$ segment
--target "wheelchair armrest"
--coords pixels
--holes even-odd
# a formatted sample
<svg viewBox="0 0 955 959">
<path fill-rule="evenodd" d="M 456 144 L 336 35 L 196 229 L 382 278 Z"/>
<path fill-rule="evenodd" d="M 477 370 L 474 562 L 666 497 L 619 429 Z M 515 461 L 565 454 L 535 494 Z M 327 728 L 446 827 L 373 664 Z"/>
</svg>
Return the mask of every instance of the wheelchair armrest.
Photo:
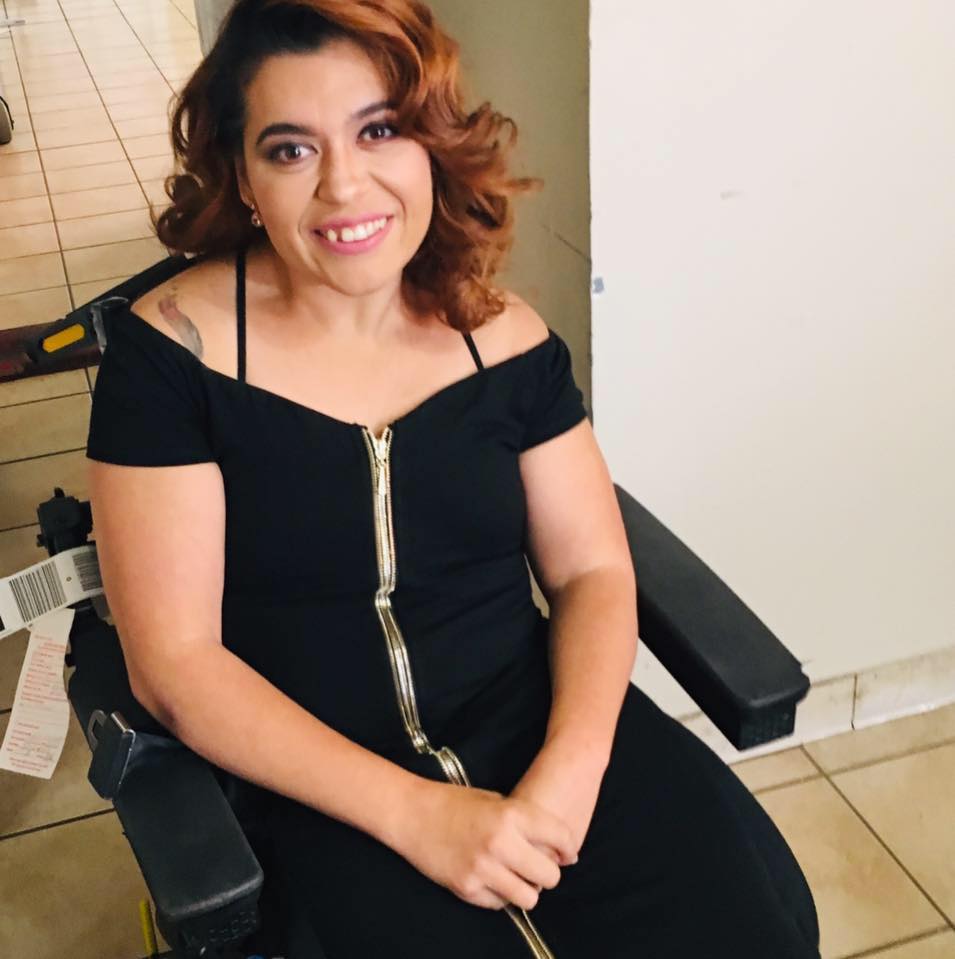
<svg viewBox="0 0 955 959">
<path fill-rule="evenodd" d="M 808 692 L 809 681 L 796 659 L 729 587 L 683 543 L 619 485 L 615 485 L 637 576 L 639 637 L 735 747 L 743 750 L 785 736 L 794 730 L 796 705 Z"/>
<path fill-rule="evenodd" d="M 119 740 L 106 735 L 103 725 L 92 734 L 90 720 L 98 709 L 107 715 L 118 711 L 134 731 L 136 743 L 114 796 L 108 792 L 155 904 L 157 925 L 178 956 L 189 957 L 213 954 L 213 947 L 246 939 L 259 925 L 257 904 L 264 880 L 262 869 L 212 767 L 167 732 L 133 698 L 116 629 L 99 619 L 88 600 L 78 606 L 70 636 L 71 662 L 77 667 L 69 682 L 69 701 L 95 749 L 91 778 L 100 790 L 103 771 L 123 768 L 99 752 Z"/>
<path fill-rule="evenodd" d="M 264 879 L 263 871 L 208 763 L 176 741 L 170 740 L 165 744 L 151 743 L 129 769 L 113 802 L 155 904 L 158 928 L 179 956 L 202 956 L 205 950 L 245 940 L 260 925 L 257 906 Z"/>
</svg>

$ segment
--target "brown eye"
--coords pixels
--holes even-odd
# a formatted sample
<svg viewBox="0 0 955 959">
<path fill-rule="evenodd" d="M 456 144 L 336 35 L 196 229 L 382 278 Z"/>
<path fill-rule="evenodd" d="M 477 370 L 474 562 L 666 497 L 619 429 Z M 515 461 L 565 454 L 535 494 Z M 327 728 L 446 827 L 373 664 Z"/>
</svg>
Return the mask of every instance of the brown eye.
<svg viewBox="0 0 955 959">
<path fill-rule="evenodd" d="M 393 124 L 385 122 L 377 122 L 367 125 L 362 132 L 362 137 L 371 130 L 376 134 L 369 139 L 376 141 L 386 139 L 390 139 L 398 135 L 397 129 Z"/>
<path fill-rule="evenodd" d="M 289 142 L 280 144 L 271 150 L 268 155 L 269 160 L 274 162 L 279 161 L 284 165 L 290 165 L 290 161 L 298 160 L 304 155 L 302 152 L 305 148 L 302 144 Z M 290 151 L 300 151 L 294 154 Z"/>
</svg>

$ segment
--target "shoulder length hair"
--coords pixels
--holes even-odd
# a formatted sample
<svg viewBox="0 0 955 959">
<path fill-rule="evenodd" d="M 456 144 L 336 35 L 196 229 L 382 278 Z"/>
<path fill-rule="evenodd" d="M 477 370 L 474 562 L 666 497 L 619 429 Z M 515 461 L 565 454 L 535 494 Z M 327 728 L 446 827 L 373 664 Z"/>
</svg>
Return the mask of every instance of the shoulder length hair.
<svg viewBox="0 0 955 959">
<path fill-rule="evenodd" d="M 164 187 L 173 204 L 151 218 L 159 239 L 172 251 L 210 255 L 229 254 L 255 242 L 258 236 L 239 193 L 234 159 L 242 153 L 246 120 L 245 91 L 263 61 L 274 54 L 317 52 L 326 42 L 347 38 L 360 46 L 378 67 L 396 107 L 398 131 L 420 142 L 430 153 L 434 187 L 434 212 L 426 238 L 403 272 L 402 289 L 407 302 L 417 311 L 438 313 L 452 328 L 469 332 L 505 309 L 504 297 L 490 284 L 513 240 L 512 196 L 541 185 L 541 180 L 510 177 L 507 158 L 517 138 L 517 125 L 485 102 L 472 112 L 465 112 L 459 80 L 459 45 L 438 26 L 428 6 L 417 0 L 237 0 L 224 20 L 215 43 L 186 84 L 176 102 L 172 118 L 172 143 L 178 172 L 167 178 Z"/>
</svg>

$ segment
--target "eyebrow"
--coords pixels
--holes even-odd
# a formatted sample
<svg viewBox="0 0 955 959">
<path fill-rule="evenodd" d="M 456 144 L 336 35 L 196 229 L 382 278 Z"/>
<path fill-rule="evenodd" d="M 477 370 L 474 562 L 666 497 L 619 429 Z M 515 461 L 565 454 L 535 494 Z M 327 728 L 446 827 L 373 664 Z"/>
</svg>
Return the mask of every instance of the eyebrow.
<svg viewBox="0 0 955 959">
<path fill-rule="evenodd" d="M 286 134 L 310 136 L 316 136 L 315 131 L 311 127 L 285 122 L 269 124 L 260 133 L 255 142 L 256 147 L 269 137 L 278 134 Z M 369 105 L 359 110 L 350 117 L 352 121 L 359 120 L 388 108 L 394 108 L 392 101 L 382 100 Z"/>
</svg>

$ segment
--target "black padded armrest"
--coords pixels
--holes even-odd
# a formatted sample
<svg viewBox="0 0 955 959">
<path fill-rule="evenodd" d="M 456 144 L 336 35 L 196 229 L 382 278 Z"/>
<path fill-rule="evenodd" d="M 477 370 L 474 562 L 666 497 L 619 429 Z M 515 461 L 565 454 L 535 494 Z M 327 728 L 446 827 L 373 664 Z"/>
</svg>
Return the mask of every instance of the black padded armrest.
<svg viewBox="0 0 955 959">
<path fill-rule="evenodd" d="M 144 710 L 132 696 L 116 629 L 98 618 L 89 601 L 82 602 L 76 612 L 70 635 L 70 661 L 76 668 L 69 682 L 69 700 L 90 740 L 90 722 L 97 710 L 108 715 L 118 711 L 135 733 L 135 746 L 112 801 L 156 907 L 156 919 L 160 930 L 179 957 L 201 956 L 204 948 L 243 941 L 260 924 L 257 906 L 264 879 L 262 868 L 211 766 L 173 737 Z M 98 734 L 91 773 L 118 767 L 99 750 L 109 748 L 110 740 L 94 722 L 93 731 Z"/>
<path fill-rule="evenodd" d="M 179 743 L 144 749 L 137 764 L 129 769 L 113 802 L 156 906 L 157 925 L 171 946 L 182 956 L 201 956 L 203 949 L 239 942 L 247 938 L 260 924 L 257 905 L 264 880 L 263 872 L 209 764 Z"/>
<path fill-rule="evenodd" d="M 637 577 L 640 639 L 737 749 L 746 749 L 789 734 L 794 729 L 796 705 L 808 692 L 809 682 L 796 659 L 728 586 L 718 576 L 623 488 L 615 484 Z"/>
</svg>

